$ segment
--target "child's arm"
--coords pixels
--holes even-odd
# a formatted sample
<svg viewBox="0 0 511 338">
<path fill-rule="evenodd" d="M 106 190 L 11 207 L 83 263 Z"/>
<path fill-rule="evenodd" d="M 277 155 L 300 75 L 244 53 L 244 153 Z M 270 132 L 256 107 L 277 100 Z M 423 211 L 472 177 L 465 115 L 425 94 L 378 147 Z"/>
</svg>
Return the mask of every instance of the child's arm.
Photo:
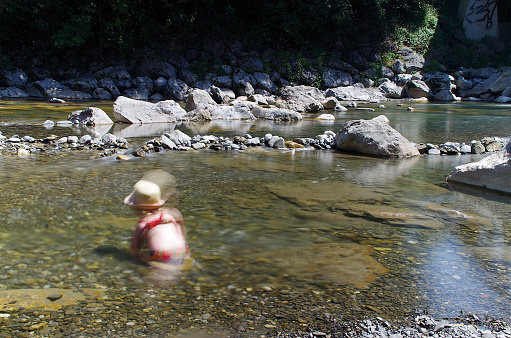
<svg viewBox="0 0 511 338">
<path fill-rule="evenodd" d="M 138 222 L 137 224 L 133 230 L 131 236 L 131 245 L 130 252 L 132 257 L 137 258 L 138 258 L 140 253 L 141 247 L 141 237 L 140 239 L 141 229 Z"/>
<path fill-rule="evenodd" d="M 170 212 L 169 212 L 179 225 L 179 226 L 184 238 L 186 239 L 186 235 L 184 218 L 183 217 L 181 213 L 178 209 L 171 209 Z"/>
</svg>

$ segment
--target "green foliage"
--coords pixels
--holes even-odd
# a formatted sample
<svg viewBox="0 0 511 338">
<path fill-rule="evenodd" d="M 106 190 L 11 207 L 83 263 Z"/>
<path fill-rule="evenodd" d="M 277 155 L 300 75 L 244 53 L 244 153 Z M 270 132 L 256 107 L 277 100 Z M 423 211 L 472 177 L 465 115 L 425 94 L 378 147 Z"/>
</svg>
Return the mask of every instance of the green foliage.
<svg viewBox="0 0 511 338">
<path fill-rule="evenodd" d="M 63 51 L 71 49 L 79 50 L 94 47 L 110 50 L 122 55 L 127 55 L 135 48 L 151 44 L 164 46 L 175 40 L 189 43 L 211 38 L 231 40 L 242 39 L 245 45 L 255 48 L 265 45 L 292 47 L 304 51 L 316 46 L 323 48 L 337 42 L 344 44 L 347 48 L 379 43 L 392 34 L 398 41 L 421 51 L 426 50 L 436 27 L 436 10 L 442 0 L 260 0 L 242 1 L 220 0 L 59 0 L 52 1 L 37 0 L 3 0 L 0 4 L 0 44 L 11 50 L 41 51 L 61 56 Z M 320 58 L 313 55 L 306 55 L 316 63 L 311 66 L 297 56 L 295 67 L 312 67 L 317 70 L 321 69 Z"/>
</svg>

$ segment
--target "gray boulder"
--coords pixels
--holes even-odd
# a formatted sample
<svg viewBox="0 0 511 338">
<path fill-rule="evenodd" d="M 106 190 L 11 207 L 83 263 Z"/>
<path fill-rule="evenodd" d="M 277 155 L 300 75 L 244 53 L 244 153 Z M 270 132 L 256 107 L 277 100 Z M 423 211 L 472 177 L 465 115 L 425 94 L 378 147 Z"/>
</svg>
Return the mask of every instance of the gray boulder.
<svg viewBox="0 0 511 338">
<path fill-rule="evenodd" d="M 94 89 L 98 88 L 98 82 L 95 78 L 91 77 L 83 77 L 81 78 L 77 78 L 61 82 L 64 85 L 69 87 L 74 90 L 78 91 L 82 91 L 91 94 L 94 90 Z"/>
<path fill-rule="evenodd" d="M 451 91 L 447 90 L 442 90 L 434 95 L 433 98 L 436 101 L 458 101 L 458 99 Z"/>
<path fill-rule="evenodd" d="M 72 89 L 50 78 L 47 78 L 41 81 L 36 81 L 34 84 L 35 87 L 48 97 L 62 99 L 90 99 L 93 97 L 89 94 L 72 90 Z"/>
<path fill-rule="evenodd" d="M 174 77 L 176 77 L 176 70 L 170 63 L 162 61 L 147 61 L 142 63 L 137 72 L 140 76 L 148 76 L 153 79 L 160 77 L 167 79 Z"/>
<path fill-rule="evenodd" d="M 173 99 L 180 101 L 184 100 L 187 94 L 189 88 L 187 84 L 183 81 L 179 79 L 173 78 L 169 78 L 164 90 L 164 96 Z"/>
<path fill-rule="evenodd" d="M 221 76 L 217 76 L 212 78 L 212 82 L 214 86 L 229 88 L 232 88 L 233 82 L 233 80 L 228 76 L 225 75 Z"/>
<path fill-rule="evenodd" d="M 253 76 L 255 78 L 256 82 L 256 87 L 267 91 L 272 94 L 273 94 L 277 93 L 278 89 L 278 88 L 272 80 L 271 80 L 269 75 L 265 73 L 256 72 Z"/>
<path fill-rule="evenodd" d="M 22 70 L 20 69 L 16 69 L 12 70 L 5 70 L 1 72 L 0 73 L 0 86 L 11 87 L 24 88 L 28 83 L 28 77 L 26 73 Z"/>
<path fill-rule="evenodd" d="M 334 97 L 341 101 L 370 101 L 372 102 L 385 101 L 386 99 L 384 95 L 380 90 L 376 88 L 371 88 L 367 89 L 361 84 L 359 83 L 352 86 L 332 88 L 327 89 L 325 93 L 325 97 Z"/>
<path fill-rule="evenodd" d="M 0 90 L 0 97 L 19 98 L 25 98 L 30 96 L 28 93 L 23 90 L 16 87 L 9 87 L 2 90 Z"/>
<path fill-rule="evenodd" d="M 133 86 L 138 89 L 146 89 L 150 92 L 152 92 L 154 87 L 153 81 L 150 77 L 146 76 L 141 76 L 133 79 L 132 82 Z"/>
<path fill-rule="evenodd" d="M 381 115 L 370 120 L 355 120 L 347 122 L 336 135 L 336 145 L 339 150 L 352 151 L 375 156 L 396 157 L 404 157 L 417 156 L 420 154 L 414 145 L 389 125 L 389 121 L 386 116 Z"/>
<path fill-rule="evenodd" d="M 404 90 L 408 98 L 419 98 L 424 97 L 428 98 L 432 96 L 432 94 L 431 90 L 427 85 L 425 82 L 418 80 L 411 80 L 406 83 L 404 87 Z"/>
<path fill-rule="evenodd" d="M 495 94 L 501 94 L 506 88 L 511 87 L 511 67 L 507 67 L 509 68 L 504 69 L 490 86 L 490 91 Z"/>
<path fill-rule="evenodd" d="M 424 66 L 424 62 L 425 62 L 424 58 L 416 53 L 411 49 L 407 47 L 402 47 L 398 52 L 398 53 L 403 61 L 406 69 L 406 72 L 411 74 L 416 72 L 421 71 Z"/>
<path fill-rule="evenodd" d="M 239 67 L 255 71 L 256 72 L 261 72 L 264 70 L 264 66 L 261 60 L 260 60 L 256 58 L 247 58 L 239 60 Z"/>
<path fill-rule="evenodd" d="M 219 104 L 226 103 L 230 101 L 231 100 L 235 99 L 235 95 L 233 91 L 231 89 L 225 88 L 221 88 L 214 86 L 212 86 L 210 92 L 211 90 L 211 95 L 215 102 Z"/>
<path fill-rule="evenodd" d="M 297 121 L 302 120 L 302 115 L 298 112 L 287 109 L 281 108 L 264 108 L 259 106 L 252 109 L 253 115 L 257 118 L 263 118 L 268 120 L 279 121 Z"/>
<path fill-rule="evenodd" d="M 511 142 L 509 142 L 506 147 L 500 151 L 489 156 L 479 161 L 458 166 L 454 169 L 446 179 L 449 182 L 455 182 L 503 192 L 511 194 Z"/>
<path fill-rule="evenodd" d="M 340 71 L 332 69 L 326 69 L 323 74 L 323 83 L 325 88 L 333 88 L 343 86 L 349 86 L 353 85 L 353 80 L 350 74 Z"/>
<path fill-rule="evenodd" d="M 131 88 L 124 91 L 124 96 L 125 96 L 132 99 L 139 100 L 143 100 L 147 101 L 149 98 L 150 92 L 148 89 L 144 88 Z"/>
<path fill-rule="evenodd" d="M 387 79 L 387 80 L 382 82 L 379 86 L 378 88 L 383 94 L 386 98 L 399 99 L 403 97 L 403 88 L 397 85 L 393 82 Z"/>
<path fill-rule="evenodd" d="M 181 120 L 186 111 L 181 108 L 179 104 L 171 100 L 161 101 L 157 103 L 153 103 L 131 99 L 126 97 L 121 96 L 116 99 L 113 105 L 113 113 L 114 117 L 117 121 L 134 124 L 157 123 L 163 123 L 176 122 Z"/>
<path fill-rule="evenodd" d="M 497 79 L 498 79 L 500 75 L 499 73 L 495 73 L 488 78 L 474 86 L 473 88 L 466 92 L 462 92 L 462 96 L 466 97 L 467 96 L 480 96 L 486 93 L 489 93 L 491 89 L 490 88 Z"/>
<path fill-rule="evenodd" d="M 98 83 L 98 86 L 106 90 L 111 94 L 113 98 L 115 98 L 121 95 L 120 91 L 119 90 L 112 79 L 108 78 L 103 78 L 105 79 L 101 79 Z"/>
<path fill-rule="evenodd" d="M 225 105 L 216 107 L 211 113 L 211 118 L 214 120 L 222 119 L 225 120 L 250 120 L 254 119 L 254 116 L 247 105 L 243 103 L 237 103 L 232 106 L 227 106 Z"/>
<path fill-rule="evenodd" d="M 325 97 L 321 91 L 317 88 L 308 86 L 301 85 L 299 86 L 287 86 L 281 89 L 281 99 L 284 100 L 283 107 L 300 113 L 305 112 L 311 113 L 315 113 L 319 112 L 324 109 L 321 103 L 325 100 Z"/>
<path fill-rule="evenodd" d="M 94 107 L 90 107 L 82 111 L 75 111 L 71 113 L 68 117 L 68 121 L 72 122 L 74 124 L 78 124 L 92 126 L 113 124 L 113 122 L 110 118 L 102 109 Z"/>
<path fill-rule="evenodd" d="M 200 109 L 198 108 L 205 109 L 211 111 L 217 107 L 217 104 L 210 95 L 209 93 L 204 90 L 200 89 L 194 89 L 188 96 L 185 109 L 187 111 L 191 111 L 195 109 Z"/>
<path fill-rule="evenodd" d="M 105 100 L 111 100 L 112 98 L 112 94 L 106 90 L 102 88 L 97 88 L 93 91 L 92 96 L 94 99 Z"/>
<path fill-rule="evenodd" d="M 109 78 L 112 79 L 117 87 L 128 88 L 131 86 L 131 76 L 124 66 L 115 66 L 113 67 L 109 67 L 105 69 L 98 71 L 96 74 L 97 77 Z"/>
<path fill-rule="evenodd" d="M 179 130 L 173 130 L 169 132 L 164 134 L 163 136 L 167 137 L 168 139 L 178 146 L 184 146 L 188 147 L 191 146 L 191 137 Z"/>
</svg>

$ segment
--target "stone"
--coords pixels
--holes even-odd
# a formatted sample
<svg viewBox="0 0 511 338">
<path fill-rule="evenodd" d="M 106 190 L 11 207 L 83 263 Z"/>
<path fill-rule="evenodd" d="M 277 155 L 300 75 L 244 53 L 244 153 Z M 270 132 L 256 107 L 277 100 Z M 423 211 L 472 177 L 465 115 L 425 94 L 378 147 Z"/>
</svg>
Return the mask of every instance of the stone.
<svg viewBox="0 0 511 338">
<path fill-rule="evenodd" d="M 68 121 L 72 122 L 74 124 L 79 124 L 92 126 L 113 124 L 113 122 L 110 118 L 102 109 L 94 107 L 90 107 L 82 111 L 75 111 L 71 113 L 68 117 Z"/>
<path fill-rule="evenodd" d="M 105 100 L 111 100 L 112 98 L 112 94 L 103 88 L 97 88 L 93 90 L 92 96 L 94 99 Z"/>
<path fill-rule="evenodd" d="M 231 89 L 225 88 L 221 88 L 214 86 L 212 86 L 210 92 L 211 90 L 211 96 L 216 103 L 220 104 L 229 102 L 231 100 L 235 99 L 235 95 L 233 91 Z"/>
<path fill-rule="evenodd" d="M 494 138 L 490 138 L 486 137 L 482 139 L 481 142 L 484 146 L 486 151 L 489 152 L 493 152 L 498 151 L 502 149 L 502 147 L 499 141 Z"/>
<path fill-rule="evenodd" d="M 496 73 L 491 76 L 485 80 L 477 84 L 471 89 L 466 92 L 462 92 L 462 96 L 464 97 L 469 96 L 475 96 L 477 97 L 490 92 L 490 88 L 494 82 L 498 79 L 500 75 L 499 73 Z"/>
<path fill-rule="evenodd" d="M 201 108 L 202 109 L 210 110 L 214 110 L 218 106 L 209 93 L 204 90 L 200 89 L 194 89 L 189 95 L 186 101 L 186 105 L 185 110 L 188 111 Z"/>
<path fill-rule="evenodd" d="M 398 52 L 398 53 L 401 57 L 401 58 L 404 63 L 406 70 L 407 73 L 413 73 L 421 71 L 424 66 L 425 61 L 423 57 L 419 55 L 411 49 L 407 47 L 402 47 Z"/>
<path fill-rule="evenodd" d="M 167 123 L 180 121 L 187 112 L 179 106 L 179 104 L 172 100 L 161 101 L 157 103 L 153 103 L 131 99 L 126 97 L 121 96 L 116 99 L 113 105 L 113 114 L 116 121 L 136 124 L 145 123 Z"/>
<path fill-rule="evenodd" d="M 4 70 L 0 72 L 0 87 L 11 87 L 24 88 L 28 83 L 28 77 L 26 73 L 21 69 L 17 68 L 12 70 Z"/>
<path fill-rule="evenodd" d="M 432 96 L 432 93 L 430 89 L 425 82 L 418 80 L 409 80 L 404 86 L 404 90 L 408 98 L 419 98 L 426 97 L 428 98 Z"/>
<path fill-rule="evenodd" d="M 388 98 L 399 99 L 403 97 L 403 92 L 404 94 L 403 88 L 397 85 L 393 82 L 389 80 L 385 81 L 378 86 L 378 88 L 383 94 L 386 98 Z"/>
<path fill-rule="evenodd" d="M 353 85 L 353 80 L 351 75 L 347 73 L 338 70 L 332 69 L 326 69 L 323 74 L 323 86 L 326 88 L 333 88 L 343 86 L 349 86 Z"/>
<path fill-rule="evenodd" d="M 28 93 L 23 90 L 16 87 L 9 87 L 2 90 L 0 90 L 0 97 L 19 98 L 25 98 L 30 96 Z"/>
<path fill-rule="evenodd" d="M 180 101 L 184 100 L 187 94 L 189 88 L 187 84 L 183 81 L 179 79 L 173 78 L 169 78 L 169 79 L 164 89 L 164 96 L 168 98 L 173 99 Z"/>
<path fill-rule="evenodd" d="M 92 97 L 91 95 L 86 93 L 75 91 L 68 87 L 63 85 L 60 83 L 50 78 L 43 79 L 45 80 L 35 82 L 34 85 L 38 89 L 48 97 L 54 98 L 65 99 L 91 99 Z"/>
<path fill-rule="evenodd" d="M 224 75 L 222 76 L 217 76 L 212 78 L 212 82 L 214 86 L 222 87 L 227 88 L 232 88 L 233 82 L 233 80 L 228 76 Z"/>
<path fill-rule="evenodd" d="M 82 91 L 91 94 L 98 86 L 98 81 L 93 77 L 79 77 L 81 78 L 76 78 L 62 82 L 62 84 L 67 86 L 74 90 L 78 91 Z"/>
<path fill-rule="evenodd" d="M 252 114 L 257 118 L 263 118 L 268 120 L 281 121 L 297 121 L 302 120 L 302 115 L 298 112 L 289 109 L 272 107 L 273 108 L 264 108 L 259 106 L 252 109 Z"/>
<path fill-rule="evenodd" d="M 341 101 L 360 101 L 375 102 L 384 101 L 387 99 L 384 95 L 379 89 L 375 88 L 366 89 L 363 85 L 357 84 L 352 86 L 331 88 L 327 89 L 325 93 L 325 97 L 334 97 Z"/>
<path fill-rule="evenodd" d="M 154 87 L 153 80 L 148 76 L 141 76 L 134 78 L 132 81 L 132 83 L 135 88 L 142 89 L 146 89 L 150 92 L 152 92 Z"/>
<path fill-rule="evenodd" d="M 511 67 L 506 68 L 506 69 L 499 73 L 499 75 L 495 80 L 489 87 L 490 91 L 494 94 L 501 94 L 506 88 L 511 87 Z"/>
<path fill-rule="evenodd" d="M 231 106 L 226 106 L 224 105 L 216 107 L 211 113 L 211 118 L 214 120 L 218 119 L 235 120 L 251 120 L 255 118 L 249 107 L 245 103 L 239 102 Z"/>
<path fill-rule="evenodd" d="M 433 99 L 437 101 L 457 101 L 459 100 L 451 91 L 447 90 L 442 90 L 433 96 Z"/>
<path fill-rule="evenodd" d="M 150 92 L 148 89 L 142 88 L 129 88 L 124 91 L 123 95 L 126 97 L 137 100 L 143 100 L 147 101 L 149 98 Z"/>
<path fill-rule="evenodd" d="M 463 183 L 464 184 L 470 185 L 511 194 L 511 141 L 507 143 L 505 148 L 479 161 L 457 166 L 446 179 L 449 182 Z"/>
<path fill-rule="evenodd" d="M 481 141 L 475 141 L 471 143 L 471 153 L 476 154 L 480 154 L 485 152 L 486 150 L 485 146 L 483 145 Z"/>
<path fill-rule="evenodd" d="M 259 88 L 267 91 L 272 94 L 273 94 L 277 93 L 278 89 L 278 88 L 272 80 L 271 80 L 269 75 L 265 73 L 257 72 L 253 74 L 253 76 L 256 81 L 256 88 Z"/>
<path fill-rule="evenodd" d="M 113 80 L 109 78 L 104 78 L 99 81 L 98 84 L 100 87 L 106 90 L 111 94 L 113 98 L 116 98 L 121 95 L 121 94 L 118 88 L 115 84 Z"/>
<path fill-rule="evenodd" d="M 302 85 L 299 86 L 287 86 L 281 89 L 281 98 L 284 102 L 281 107 L 295 111 L 300 113 L 305 112 L 312 113 L 316 113 L 324 109 L 321 103 L 325 100 L 325 97 L 321 91 L 318 88 Z"/>
<path fill-rule="evenodd" d="M 167 79 L 176 77 L 176 70 L 170 63 L 162 61 L 146 61 L 141 64 L 138 70 L 138 74 L 141 76 L 147 76 L 154 79 L 161 77 Z"/>
<path fill-rule="evenodd" d="M 388 120 L 383 114 L 370 120 L 353 120 L 346 123 L 343 127 L 336 135 L 336 144 L 338 149 L 346 151 L 352 151 L 375 156 L 398 157 L 418 156 L 420 154 L 411 142 L 410 142 L 397 131 L 390 126 Z"/>
<path fill-rule="evenodd" d="M 162 137 L 165 136 L 177 146 L 185 146 L 187 147 L 191 146 L 191 137 L 181 131 L 176 129 L 170 132 L 164 134 Z"/>
</svg>

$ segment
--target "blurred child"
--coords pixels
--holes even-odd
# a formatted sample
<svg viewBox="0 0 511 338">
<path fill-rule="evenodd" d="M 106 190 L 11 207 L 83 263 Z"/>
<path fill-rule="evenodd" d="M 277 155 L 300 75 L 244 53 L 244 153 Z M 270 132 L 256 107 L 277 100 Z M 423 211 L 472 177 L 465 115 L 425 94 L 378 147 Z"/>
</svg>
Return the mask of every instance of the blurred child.
<svg viewBox="0 0 511 338">
<path fill-rule="evenodd" d="M 164 207 L 165 202 L 171 197 L 177 193 L 174 186 L 175 179 L 172 175 L 164 171 L 154 171 L 147 174 L 135 184 L 132 193 L 124 199 L 124 203 L 134 209 L 141 217 L 132 231 L 131 242 L 131 255 L 148 264 L 158 262 L 173 265 L 181 265 L 190 255 L 190 250 L 187 243 L 185 234 L 184 221 L 181 212 L 173 207 Z M 165 190 L 162 197 L 162 186 Z"/>
</svg>

